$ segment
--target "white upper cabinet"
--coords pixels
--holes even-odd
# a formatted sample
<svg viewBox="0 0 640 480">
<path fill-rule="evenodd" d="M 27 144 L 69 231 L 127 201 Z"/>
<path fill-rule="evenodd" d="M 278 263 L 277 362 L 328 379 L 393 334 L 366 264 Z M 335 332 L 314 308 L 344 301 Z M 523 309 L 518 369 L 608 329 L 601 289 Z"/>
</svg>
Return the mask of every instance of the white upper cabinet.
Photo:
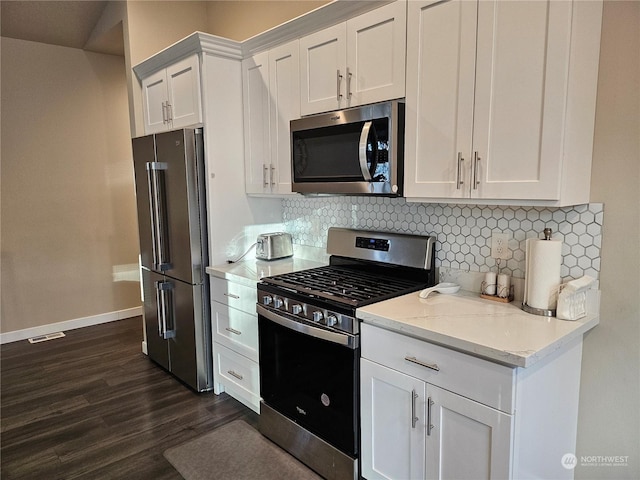
<svg viewBox="0 0 640 480">
<path fill-rule="evenodd" d="M 175 63 L 147 77 L 142 80 L 143 104 L 145 135 L 173 129 L 177 129 L 201 123 L 202 119 L 201 90 L 199 56 L 195 54 Z"/>
<path fill-rule="evenodd" d="M 290 121 L 300 117 L 299 92 L 299 59 L 298 42 L 297 40 L 258 54 L 243 61 L 243 93 L 245 152 L 245 185 L 246 193 L 255 194 L 282 195 L 291 194 Z"/>
<path fill-rule="evenodd" d="M 346 24 L 343 23 L 320 31 L 300 39 L 301 66 L 300 70 L 301 114 L 306 115 L 321 112 L 335 110 L 346 106 L 346 99 L 343 95 L 346 71 Z"/>
<path fill-rule="evenodd" d="M 346 98 L 348 106 L 362 105 L 392 99 L 405 97 L 406 23 L 406 1 L 396 1 L 396 2 L 354 18 L 347 22 L 347 29 Z"/>
<path fill-rule="evenodd" d="M 279 194 L 292 194 L 291 185 L 291 154 L 290 121 L 300 118 L 299 48 L 299 43 L 297 40 L 270 50 L 269 55 L 270 125 L 271 149 L 270 184 L 271 192 Z"/>
<path fill-rule="evenodd" d="M 270 145 L 269 130 L 269 98 L 268 83 L 269 79 L 268 66 L 268 52 L 263 52 L 242 62 L 245 157 L 245 189 L 247 193 L 261 193 L 269 188 Z"/>
<path fill-rule="evenodd" d="M 356 17 L 345 22 L 325 29 L 300 39 L 300 100 L 301 115 L 306 115 L 403 97 L 405 92 L 406 1 L 400 0 Z"/>
<path fill-rule="evenodd" d="M 530 201 L 553 205 L 588 202 L 590 170 L 598 60 L 598 52 L 586 31 L 599 40 L 601 9 L 599 2 L 535 1 L 484 1 L 476 2 L 452 0 L 447 2 L 410 1 L 408 15 L 405 174 L 405 196 L 414 198 L 463 199 L 498 201 Z M 577 97 L 585 115 L 576 115 Z"/>
</svg>

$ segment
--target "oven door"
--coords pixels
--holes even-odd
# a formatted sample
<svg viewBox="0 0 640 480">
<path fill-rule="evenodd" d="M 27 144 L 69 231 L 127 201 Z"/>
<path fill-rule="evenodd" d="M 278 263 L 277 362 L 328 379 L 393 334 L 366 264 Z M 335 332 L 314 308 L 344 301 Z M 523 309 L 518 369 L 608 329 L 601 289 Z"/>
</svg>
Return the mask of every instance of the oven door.
<svg viewBox="0 0 640 480">
<path fill-rule="evenodd" d="M 358 446 L 358 407 L 359 363 L 360 351 L 358 343 L 359 337 L 335 332 L 299 322 L 288 315 L 258 305 L 259 331 L 260 391 L 263 401 L 272 408 L 348 455 L 356 458 Z"/>
</svg>

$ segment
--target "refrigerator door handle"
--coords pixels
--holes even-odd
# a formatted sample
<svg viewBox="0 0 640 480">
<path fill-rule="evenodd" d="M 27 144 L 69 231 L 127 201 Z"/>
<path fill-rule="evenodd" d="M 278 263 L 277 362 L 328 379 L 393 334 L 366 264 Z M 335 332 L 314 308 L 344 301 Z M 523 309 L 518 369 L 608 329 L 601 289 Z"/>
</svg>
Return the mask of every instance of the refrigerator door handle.
<svg viewBox="0 0 640 480">
<path fill-rule="evenodd" d="M 175 338 L 175 323 L 173 320 L 174 315 L 173 294 L 173 284 L 168 281 L 158 281 L 156 284 L 156 288 L 159 322 L 159 335 L 164 339 Z"/>
<path fill-rule="evenodd" d="M 168 167 L 167 163 L 161 162 L 147 162 L 146 164 L 150 203 L 150 207 L 153 259 L 154 269 L 161 272 L 170 270 L 172 266 L 170 262 L 168 243 L 166 240 L 167 232 L 167 223 L 164 180 L 164 172 Z"/>
</svg>

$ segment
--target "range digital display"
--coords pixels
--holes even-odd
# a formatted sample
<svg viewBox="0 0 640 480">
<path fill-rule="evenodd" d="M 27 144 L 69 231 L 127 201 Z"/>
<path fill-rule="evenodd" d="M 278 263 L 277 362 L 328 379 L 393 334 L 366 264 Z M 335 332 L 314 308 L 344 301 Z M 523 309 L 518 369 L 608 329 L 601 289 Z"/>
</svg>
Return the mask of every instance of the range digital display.
<svg viewBox="0 0 640 480">
<path fill-rule="evenodd" d="M 356 241 L 355 246 L 358 248 L 362 248 L 372 250 L 389 251 L 389 247 L 390 243 L 388 239 L 384 239 L 364 237 L 356 237 Z"/>
</svg>

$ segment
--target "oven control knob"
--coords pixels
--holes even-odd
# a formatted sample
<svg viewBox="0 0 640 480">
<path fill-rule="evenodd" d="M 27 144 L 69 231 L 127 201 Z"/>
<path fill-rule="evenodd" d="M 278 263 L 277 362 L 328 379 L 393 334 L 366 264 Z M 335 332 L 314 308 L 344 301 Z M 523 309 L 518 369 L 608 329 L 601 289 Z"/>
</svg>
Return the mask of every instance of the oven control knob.
<svg viewBox="0 0 640 480">
<path fill-rule="evenodd" d="M 298 304 L 296 304 L 292 306 L 292 313 L 296 315 L 300 314 L 302 311 L 302 307 Z"/>
<path fill-rule="evenodd" d="M 263 297 L 263 304 L 265 305 L 269 305 L 271 304 L 273 299 L 272 298 L 270 295 L 266 295 L 264 296 Z"/>
<path fill-rule="evenodd" d="M 276 297 L 275 299 L 274 297 L 274 307 L 278 309 L 281 308 L 283 304 L 283 300 L 280 298 Z"/>
<path fill-rule="evenodd" d="M 336 325 L 338 322 L 338 320 L 336 316 L 334 315 L 328 315 L 328 316 L 326 319 L 326 325 L 331 327 Z"/>
<path fill-rule="evenodd" d="M 312 318 L 314 322 L 320 322 L 323 318 L 323 313 L 320 311 L 314 311 L 313 314 Z"/>
</svg>

